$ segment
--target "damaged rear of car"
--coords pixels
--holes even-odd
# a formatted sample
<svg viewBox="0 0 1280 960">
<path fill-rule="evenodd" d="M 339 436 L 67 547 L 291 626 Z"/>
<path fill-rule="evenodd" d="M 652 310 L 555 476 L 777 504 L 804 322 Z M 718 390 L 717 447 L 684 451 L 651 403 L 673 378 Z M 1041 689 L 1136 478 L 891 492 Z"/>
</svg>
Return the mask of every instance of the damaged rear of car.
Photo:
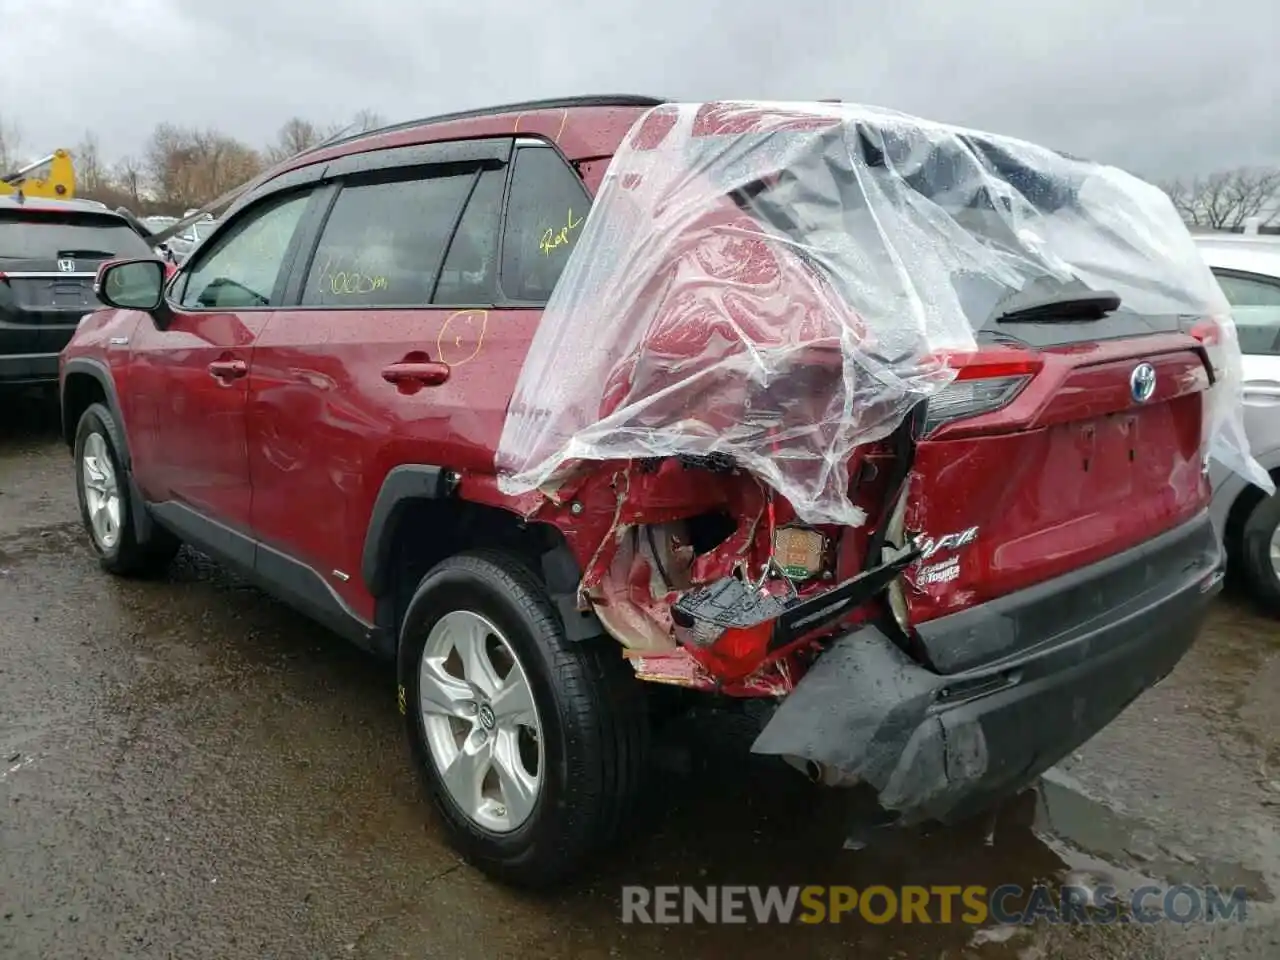
<svg viewBox="0 0 1280 960">
<path fill-rule="evenodd" d="M 1221 553 L 1208 516 L 1210 456 L 1269 488 L 1241 430 L 1238 345 L 1224 299 L 1164 194 L 1123 172 L 1018 141 L 849 104 L 665 104 L 646 113 L 616 154 L 525 360 L 498 449 L 499 487 L 506 495 L 538 498 L 530 517 L 571 509 L 564 536 L 587 561 L 575 598 L 621 645 L 641 679 L 779 702 L 753 750 L 783 757 L 827 784 L 866 782 L 903 822 L 964 817 L 1017 789 L 1091 736 L 1173 667 L 1193 640 L 1221 577 Z"/>
</svg>

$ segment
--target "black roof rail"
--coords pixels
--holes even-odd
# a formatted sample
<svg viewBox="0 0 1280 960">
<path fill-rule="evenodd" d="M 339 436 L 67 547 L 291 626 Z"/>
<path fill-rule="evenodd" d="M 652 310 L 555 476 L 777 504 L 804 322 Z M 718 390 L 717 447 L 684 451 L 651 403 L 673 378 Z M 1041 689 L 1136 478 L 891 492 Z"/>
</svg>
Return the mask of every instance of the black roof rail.
<svg viewBox="0 0 1280 960">
<path fill-rule="evenodd" d="M 593 107 L 656 107 L 670 100 L 640 95 L 613 94 L 609 95 L 587 95 L 526 101 L 478 108 L 405 121 L 351 135 L 323 144 L 326 148 L 366 138 L 423 126 L 516 112 Z"/>
</svg>

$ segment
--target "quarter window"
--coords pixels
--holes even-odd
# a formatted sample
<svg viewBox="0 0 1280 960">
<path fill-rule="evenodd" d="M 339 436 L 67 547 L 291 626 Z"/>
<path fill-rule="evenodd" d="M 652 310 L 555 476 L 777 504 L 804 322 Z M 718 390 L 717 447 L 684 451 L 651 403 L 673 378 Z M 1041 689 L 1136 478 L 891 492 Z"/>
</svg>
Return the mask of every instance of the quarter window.
<svg viewBox="0 0 1280 960">
<path fill-rule="evenodd" d="M 514 300 L 543 302 L 548 299 L 581 233 L 589 208 L 587 194 L 580 180 L 553 148 L 540 147 L 521 147 L 517 152 L 512 177 L 503 242 L 501 274 L 502 290 L 506 297 Z"/>
<path fill-rule="evenodd" d="M 344 187 L 338 196 L 324 228 L 303 289 L 302 304 L 319 306 L 368 306 L 379 307 L 427 305 L 455 223 L 476 178 L 476 169 L 457 170 L 453 172 L 397 181 L 359 184 Z"/>
<path fill-rule="evenodd" d="M 180 305 L 190 308 L 210 308 L 237 309 L 274 306 L 273 296 L 285 256 L 309 200 L 309 194 L 297 194 L 247 215 L 208 251 L 204 250 L 193 268 L 187 272 Z"/>
</svg>

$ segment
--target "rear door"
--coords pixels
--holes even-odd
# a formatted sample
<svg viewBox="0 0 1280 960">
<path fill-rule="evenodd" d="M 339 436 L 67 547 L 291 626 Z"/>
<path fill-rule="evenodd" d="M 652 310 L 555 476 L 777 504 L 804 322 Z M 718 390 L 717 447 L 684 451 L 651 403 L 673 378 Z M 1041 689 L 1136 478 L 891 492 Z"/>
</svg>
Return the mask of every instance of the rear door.
<svg viewBox="0 0 1280 960">
<path fill-rule="evenodd" d="M 294 250 L 293 240 L 312 199 L 310 187 L 265 197 L 242 210 L 180 273 L 170 288 L 169 317 L 164 325 L 149 316 L 138 325 L 133 336 L 129 419 L 134 447 L 135 472 L 149 500 L 171 503 L 159 511 L 189 510 L 234 528 L 246 528 L 250 517 L 250 494 L 245 425 L 245 401 L 254 345 L 282 293 L 286 260 Z M 191 521 L 189 513 L 169 517 L 176 525 Z"/>
<path fill-rule="evenodd" d="M 399 164 L 386 150 L 366 159 L 352 158 L 340 176 L 313 255 L 300 261 L 291 284 L 291 307 L 277 311 L 257 344 L 249 388 L 249 441 L 254 525 L 264 543 L 311 567 L 359 616 L 373 620 L 373 603 L 358 574 L 373 504 L 389 469 L 416 462 L 491 474 L 508 401 L 547 297 L 577 239 L 574 228 L 550 245 L 542 240 L 585 215 L 588 197 L 581 181 L 553 147 L 538 140 L 518 145 L 507 138 L 407 148 Z"/>
<path fill-rule="evenodd" d="M 19 357 L 40 358 L 44 363 L 30 368 L 34 372 L 43 370 L 56 379 L 58 353 L 66 345 L 81 316 L 99 306 L 92 289 L 97 267 L 105 260 L 117 257 L 150 256 L 151 252 L 145 241 L 120 217 L 90 210 L 53 209 L 32 201 L 0 207 L 0 357 L 12 358 L 9 366 L 16 369 Z"/>
</svg>

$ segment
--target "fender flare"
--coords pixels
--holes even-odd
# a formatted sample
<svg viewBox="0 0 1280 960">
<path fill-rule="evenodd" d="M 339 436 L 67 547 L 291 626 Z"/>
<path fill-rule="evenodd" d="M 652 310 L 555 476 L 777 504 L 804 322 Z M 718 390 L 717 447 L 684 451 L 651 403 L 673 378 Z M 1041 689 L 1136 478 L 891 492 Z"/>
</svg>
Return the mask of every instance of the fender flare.
<svg viewBox="0 0 1280 960">
<path fill-rule="evenodd" d="M 78 424 L 67 421 L 68 409 L 65 396 L 67 380 L 73 375 L 87 375 L 96 381 L 102 389 L 108 409 L 119 427 L 119 434 L 123 449 L 119 451 L 126 479 L 135 534 L 140 542 L 144 542 L 151 536 L 153 520 L 150 511 L 133 475 L 128 428 L 113 377 L 107 365 L 98 359 L 86 357 L 74 357 L 64 361 L 59 386 L 60 418 L 62 422 L 64 438 L 74 445 L 75 432 Z"/>
<path fill-rule="evenodd" d="M 438 465 L 411 464 L 398 466 L 389 471 L 382 484 L 372 509 L 361 561 L 361 575 L 368 590 L 380 603 L 390 590 L 392 575 L 392 550 L 397 524 L 404 510 L 413 502 L 419 500 L 441 500 L 453 497 L 460 479 L 454 471 Z M 582 572 L 567 544 L 561 542 L 540 556 L 541 572 L 550 598 L 559 611 L 569 640 L 580 641 L 605 635 L 606 631 L 594 613 L 578 610 L 576 595 Z"/>
<path fill-rule="evenodd" d="M 68 409 L 65 396 L 67 380 L 73 375 L 87 375 L 96 381 L 103 390 L 108 408 L 121 428 L 122 440 L 125 449 L 120 452 L 126 468 L 131 470 L 132 462 L 126 421 L 112 374 L 106 364 L 97 359 L 85 357 L 74 357 L 64 361 L 59 391 L 59 396 L 64 437 L 73 442 L 77 424 L 67 421 Z"/>
<path fill-rule="evenodd" d="M 445 499 L 451 497 L 458 484 L 458 475 L 444 467 L 426 464 L 409 464 L 394 467 L 385 477 L 372 509 L 362 554 L 361 575 L 369 592 L 376 597 L 383 596 L 389 588 L 391 576 L 391 553 L 397 522 L 411 501 Z"/>
</svg>

